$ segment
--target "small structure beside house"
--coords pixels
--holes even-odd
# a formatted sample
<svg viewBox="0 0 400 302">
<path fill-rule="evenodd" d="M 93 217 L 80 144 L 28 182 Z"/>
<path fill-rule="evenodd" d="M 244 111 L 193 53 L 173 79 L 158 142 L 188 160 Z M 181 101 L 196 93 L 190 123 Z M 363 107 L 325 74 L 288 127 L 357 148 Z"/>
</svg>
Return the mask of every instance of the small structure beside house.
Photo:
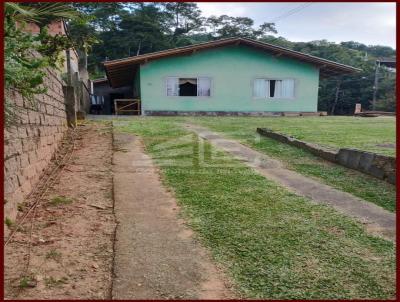
<svg viewBox="0 0 400 302">
<path fill-rule="evenodd" d="M 115 106 L 114 104 L 116 99 L 133 99 L 134 97 L 138 97 L 138 95 L 134 93 L 132 85 L 128 85 L 116 88 L 113 88 L 110 86 L 107 78 L 100 78 L 92 81 L 92 86 L 91 90 L 93 94 L 91 102 L 91 108 L 90 113 L 111 114 L 115 114 Z M 98 103 L 102 103 L 101 107 L 100 112 L 95 112 Z"/>
<path fill-rule="evenodd" d="M 260 115 L 287 112 L 317 112 L 319 77 L 354 73 L 359 69 L 263 42 L 242 38 L 229 38 L 205 43 L 104 62 L 108 81 L 112 89 L 130 88 L 128 98 L 141 98 L 141 115 L 172 115 L 189 114 L 212 115 Z"/>
</svg>

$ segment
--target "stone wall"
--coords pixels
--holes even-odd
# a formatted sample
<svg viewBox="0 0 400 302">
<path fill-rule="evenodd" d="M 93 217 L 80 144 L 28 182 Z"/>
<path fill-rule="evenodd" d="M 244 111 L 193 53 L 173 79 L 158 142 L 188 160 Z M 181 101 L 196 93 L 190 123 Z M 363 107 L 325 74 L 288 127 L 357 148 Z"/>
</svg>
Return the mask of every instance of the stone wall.
<svg viewBox="0 0 400 302">
<path fill-rule="evenodd" d="M 342 148 L 338 152 L 336 159 L 337 163 L 338 163 L 349 168 L 357 170 L 373 176 L 377 178 L 385 180 L 390 183 L 396 184 L 396 160 L 394 157 L 386 156 L 369 152 L 353 149 Z"/>
<path fill-rule="evenodd" d="M 328 149 L 315 144 L 308 143 L 280 133 L 275 132 L 269 129 L 263 128 L 257 128 L 257 132 L 262 135 L 276 140 L 285 143 L 298 147 L 324 159 L 364 173 L 386 181 L 392 184 L 396 184 L 396 160 L 394 157 L 386 156 L 365 151 L 354 149 L 342 148 L 338 150 Z"/>
<path fill-rule="evenodd" d="M 43 171 L 47 166 L 58 146 L 67 128 L 67 121 L 62 83 L 60 76 L 54 70 L 48 70 L 45 82 L 47 89 L 47 93 L 36 96 L 34 102 L 25 101 L 19 94 L 13 94 L 12 99 L 18 112 L 16 121 L 14 125 L 4 130 L 4 204 L 5 216 L 13 220 L 16 216 L 18 203 L 22 202 L 24 198 L 30 193 L 32 189 L 37 183 Z"/>
</svg>

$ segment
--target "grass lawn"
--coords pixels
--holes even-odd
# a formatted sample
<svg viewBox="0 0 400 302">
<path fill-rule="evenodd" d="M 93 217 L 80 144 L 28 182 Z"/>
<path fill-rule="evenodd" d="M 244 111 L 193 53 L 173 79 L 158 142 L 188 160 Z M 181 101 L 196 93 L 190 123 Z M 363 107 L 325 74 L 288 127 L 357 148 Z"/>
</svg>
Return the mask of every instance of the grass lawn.
<svg viewBox="0 0 400 302">
<path fill-rule="evenodd" d="M 376 204 L 394 213 L 396 202 L 396 190 L 395 186 L 370 176 L 335 164 L 330 163 L 299 148 L 282 143 L 275 140 L 259 136 L 256 132 L 256 127 L 266 127 L 295 136 L 300 139 L 321 144 L 326 144 L 330 141 L 334 141 L 337 147 L 353 147 L 369 146 L 373 140 L 376 144 L 387 142 L 395 142 L 395 118 L 364 118 L 342 117 L 261 118 L 245 117 L 189 117 L 186 121 L 205 126 L 212 130 L 223 133 L 228 137 L 236 139 L 256 150 L 283 161 L 288 169 L 294 170 L 304 175 L 312 177 L 336 188 L 349 193 Z M 334 136 L 335 130 L 340 135 Z M 337 136 L 337 141 L 333 140 Z"/>
<path fill-rule="evenodd" d="M 250 128 L 254 131 L 258 127 L 269 128 L 292 136 L 298 139 L 334 148 L 355 148 L 391 156 L 395 156 L 395 148 L 380 147 L 376 145 L 385 144 L 396 144 L 395 124 L 396 122 L 394 117 L 381 117 L 373 118 L 351 117 L 279 117 L 275 118 L 231 117 L 214 118 L 210 117 L 201 117 L 205 124 L 217 125 L 221 122 L 224 128 L 229 131 L 237 131 L 239 128 L 243 132 Z"/>
<path fill-rule="evenodd" d="M 185 217 L 200 239 L 212 252 L 214 259 L 224 267 L 237 286 L 239 292 L 246 298 L 285 299 L 325 299 L 368 298 L 393 299 L 395 294 L 395 253 L 393 243 L 379 238 L 367 235 L 359 224 L 328 207 L 314 204 L 306 199 L 295 195 L 269 181 L 226 154 L 216 150 L 206 142 L 202 142 L 196 135 L 187 132 L 177 123 L 181 118 L 139 118 L 118 127 L 121 131 L 126 131 L 140 135 L 143 139 L 147 150 L 161 168 L 164 183 L 174 191 Z"/>
</svg>

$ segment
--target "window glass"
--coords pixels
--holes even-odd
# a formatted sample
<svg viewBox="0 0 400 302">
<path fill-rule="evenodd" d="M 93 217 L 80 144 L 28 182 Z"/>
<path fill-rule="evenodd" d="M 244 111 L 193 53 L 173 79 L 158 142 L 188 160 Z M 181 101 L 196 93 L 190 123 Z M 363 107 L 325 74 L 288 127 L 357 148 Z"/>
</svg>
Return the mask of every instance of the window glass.
<svg viewBox="0 0 400 302">
<path fill-rule="evenodd" d="M 253 93 L 254 97 L 259 98 L 265 98 L 267 95 L 267 83 L 269 82 L 264 79 L 255 79 L 254 82 Z"/>
<path fill-rule="evenodd" d="M 285 79 L 281 80 L 271 79 L 255 79 L 253 85 L 253 96 L 257 98 L 282 98 L 287 99 L 294 98 L 295 83 L 293 79 Z"/>
<path fill-rule="evenodd" d="M 190 78 L 168 77 L 166 80 L 166 92 L 167 96 L 211 96 L 211 78 L 206 77 Z"/>
<path fill-rule="evenodd" d="M 197 78 L 179 78 L 179 96 L 197 96 Z"/>
</svg>

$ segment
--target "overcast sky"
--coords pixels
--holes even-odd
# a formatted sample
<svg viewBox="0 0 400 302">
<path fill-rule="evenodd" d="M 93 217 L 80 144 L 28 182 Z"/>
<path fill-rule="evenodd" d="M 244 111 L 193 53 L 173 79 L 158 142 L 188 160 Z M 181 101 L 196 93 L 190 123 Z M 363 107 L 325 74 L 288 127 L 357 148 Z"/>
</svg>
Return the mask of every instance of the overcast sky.
<svg viewBox="0 0 400 302">
<path fill-rule="evenodd" d="M 348 41 L 352 40 L 369 45 L 384 45 L 396 48 L 396 3 L 390 3 L 309 3 L 305 2 L 301 3 L 232 3 L 204 3 L 198 2 L 199 7 L 205 16 L 226 14 L 232 16 L 243 16 L 252 18 L 257 25 L 266 22 L 275 21 L 278 34 L 292 41 L 307 41 L 323 39 L 335 42 Z"/>
</svg>

